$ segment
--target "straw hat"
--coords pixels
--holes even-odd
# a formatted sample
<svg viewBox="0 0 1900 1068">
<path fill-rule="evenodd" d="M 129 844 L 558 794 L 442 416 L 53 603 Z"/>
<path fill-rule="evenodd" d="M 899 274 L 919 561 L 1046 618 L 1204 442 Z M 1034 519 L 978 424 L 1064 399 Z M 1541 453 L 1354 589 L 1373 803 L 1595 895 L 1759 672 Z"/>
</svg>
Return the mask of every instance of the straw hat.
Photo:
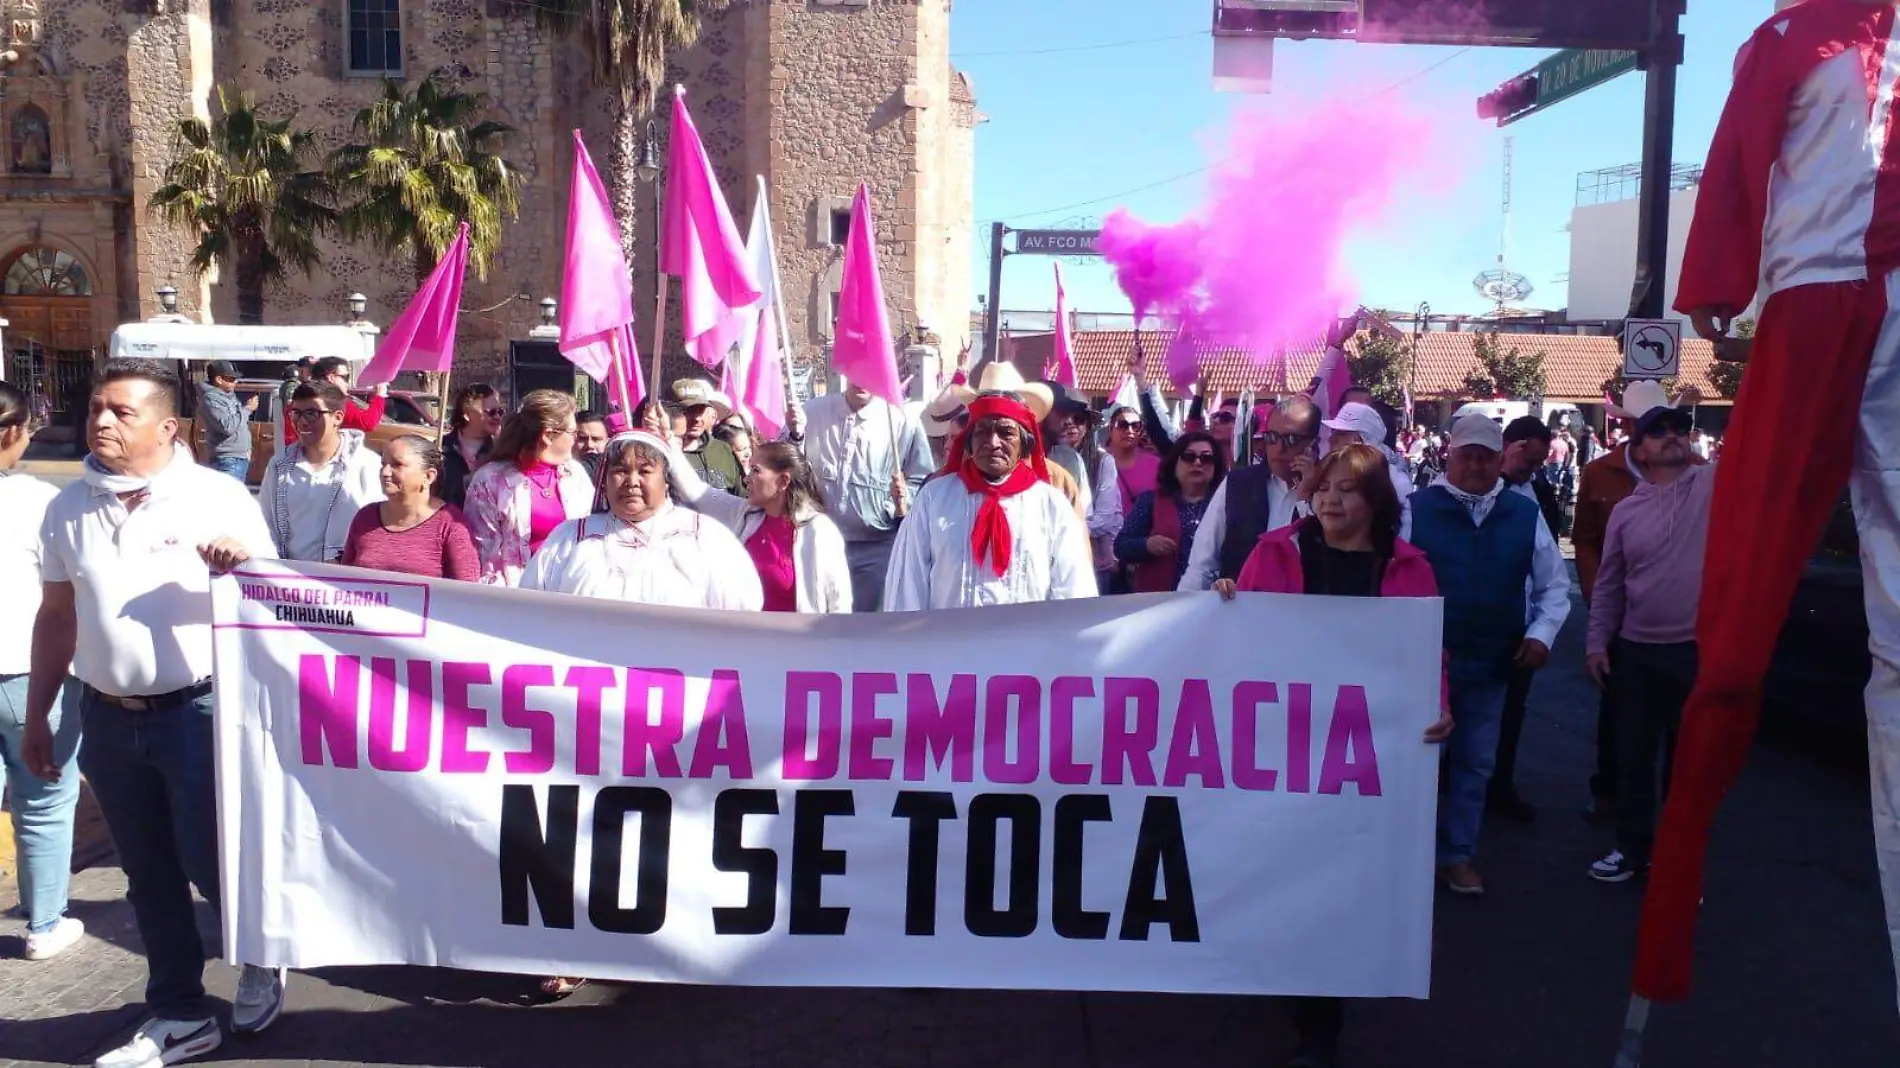
<svg viewBox="0 0 1900 1068">
<path fill-rule="evenodd" d="M 1039 421 L 1046 420 L 1055 405 L 1054 395 L 1048 386 L 1038 383 L 1027 382 L 1013 364 L 1005 362 L 990 362 L 983 367 L 976 383 L 975 393 L 1009 393 L 1017 395 Z"/>
</svg>

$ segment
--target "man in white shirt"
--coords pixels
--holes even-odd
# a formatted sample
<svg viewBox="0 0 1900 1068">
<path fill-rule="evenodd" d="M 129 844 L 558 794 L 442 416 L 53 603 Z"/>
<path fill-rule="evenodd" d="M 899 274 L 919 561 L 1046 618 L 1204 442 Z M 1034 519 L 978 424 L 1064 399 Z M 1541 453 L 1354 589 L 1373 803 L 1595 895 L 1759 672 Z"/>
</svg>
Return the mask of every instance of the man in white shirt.
<svg viewBox="0 0 1900 1068">
<path fill-rule="evenodd" d="M 1297 394 L 1276 404 L 1268 422 L 1268 429 L 1254 439 L 1265 446 L 1267 462 L 1234 469 L 1212 495 L 1194 541 L 1187 567 L 1177 588 L 1182 592 L 1209 590 L 1217 579 L 1236 579 L 1261 535 L 1289 524 L 1306 514 L 1302 486 L 1316 468 L 1321 412 L 1312 399 Z"/>
<path fill-rule="evenodd" d="M 348 398 L 340 388 L 326 381 L 297 386 L 287 412 L 299 441 L 274 456 L 265 473 L 258 500 L 280 558 L 329 563 L 340 558 L 351 522 L 362 506 L 383 501 L 379 457 L 367 447 L 362 432 L 341 429 Z"/>
<path fill-rule="evenodd" d="M 841 391 L 816 397 L 805 406 L 803 448 L 821 484 L 827 511 L 843 533 L 852 576 L 854 612 L 871 612 L 879 610 L 892 549 L 902 514 L 897 502 L 914 500 L 934 466 L 927 441 L 920 426 L 904 412 L 848 381 Z"/>
<path fill-rule="evenodd" d="M 67 486 L 49 507 L 42 529 L 43 598 L 34 624 L 24 751 L 36 774 L 56 779 L 48 712 L 69 671 L 85 688 L 81 705 L 84 735 L 80 761 L 117 847 L 148 963 L 147 1020 L 128 1043 L 96 1060 L 97 1068 L 140 1068 L 197 1057 L 217 1047 L 223 1037 L 201 985 L 205 954 L 194 918 L 191 887 L 216 906 L 220 891 L 212 724 L 212 636 L 209 614 L 210 574 L 273 552 L 268 532 L 242 483 L 195 463 L 176 439 L 180 382 L 161 363 L 119 358 L 108 362 L 91 397 L 84 479 Z M 258 1032 L 275 1020 L 283 1001 L 283 971 L 245 966 L 231 1018 L 238 1033 Z"/>
<path fill-rule="evenodd" d="M 895 540 L 883 600 L 884 611 L 976 607 L 1096 596 L 1097 590 L 1087 529 L 1068 499 L 1048 483 L 1047 462 L 1036 430 L 1038 419 L 1015 393 L 983 393 L 969 404 L 970 423 L 951 448 L 944 475 L 925 486 Z"/>
</svg>

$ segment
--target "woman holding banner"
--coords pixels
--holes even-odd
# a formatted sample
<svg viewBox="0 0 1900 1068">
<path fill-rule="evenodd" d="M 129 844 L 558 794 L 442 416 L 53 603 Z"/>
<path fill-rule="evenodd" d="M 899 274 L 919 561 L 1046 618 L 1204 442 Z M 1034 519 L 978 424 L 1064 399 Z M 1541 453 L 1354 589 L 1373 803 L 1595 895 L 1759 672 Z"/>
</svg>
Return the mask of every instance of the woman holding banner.
<svg viewBox="0 0 1900 1068">
<path fill-rule="evenodd" d="M 849 613 L 852 609 L 850 572 L 841 531 L 824 513 L 822 494 L 815 474 L 801 452 L 785 442 L 763 443 L 752 456 L 746 481 L 747 497 L 742 499 L 710 487 L 675 448 L 671 453 L 669 477 L 673 491 L 686 507 L 722 522 L 740 539 L 754 564 L 762 586 L 765 611 L 812 613 Z"/>
<path fill-rule="evenodd" d="M 1423 553 L 1398 537 L 1403 511 L 1383 452 L 1368 444 L 1347 444 L 1326 455 L 1317 465 L 1312 517 L 1262 536 L 1236 581 L 1218 579 L 1212 588 L 1230 601 L 1237 591 L 1335 596 L 1437 597 L 1436 579 Z M 1300 1043 L 1287 1068 L 1330 1068 L 1338 1063 L 1338 1039 L 1343 1026 L 1343 999 L 1304 996 L 1294 999 L 1293 1015 Z M 1441 697 L 1440 719 L 1424 733 L 1425 743 L 1443 742 L 1453 730 L 1446 697 Z"/>
<path fill-rule="evenodd" d="M 596 490 L 583 465 L 573 457 L 577 410 L 573 396 L 551 390 L 535 390 L 524 398 L 521 408 L 506 420 L 494 442 L 492 460 L 475 473 L 468 487 L 466 513 L 479 557 L 481 583 L 494 585 L 517 586 L 531 557 L 561 524 L 590 514 Z"/>
<path fill-rule="evenodd" d="M 444 459 L 440 447 L 420 435 L 406 435 L 390 442 L 383 450 L 380 477 L 387 500 L 363 506 L 351 523 L 341 561 L 345 565 L 400 573 L 473 582 L 479 577 L 479 562 L 472 537 L 462 512 L 435 495 Z"/>
</svg>

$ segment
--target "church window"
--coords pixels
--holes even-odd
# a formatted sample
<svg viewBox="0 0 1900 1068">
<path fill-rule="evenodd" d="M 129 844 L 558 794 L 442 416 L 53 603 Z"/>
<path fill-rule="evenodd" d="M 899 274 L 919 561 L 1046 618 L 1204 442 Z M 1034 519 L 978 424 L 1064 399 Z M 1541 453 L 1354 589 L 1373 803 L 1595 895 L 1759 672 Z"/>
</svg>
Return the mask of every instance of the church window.
<svg viewBox="0 0 1900 1068">
<path fill-rule="evenodd" d="M 41 246 L 27 249 L 17 257 L 5 271 L 3 284 L 0 288 L 7 296 L 92 296 L 92 286 L 82 266 L 69 253 Z"/>
<path fill-rule="evenodd" d="M 15 111 L 10 120 L 10 172 L 24 174 L 49 174 L 52 168 L 51 129 L 46 112 L 34 105 L 28 103 Z"/>
<path fill-rule="evenodd" d="M 842 247 L 846 245 L 848 241 L 852 219 L 851 208 L 835 208 L 830 211 L 829 222 L 829 231 L 830 242 L 833 246 Z"/>
<path fill-rule="evenodd" d="M 379 74 L 399 74 L 402 70 L 401 14 L 398 0 L 346 0 L 348 17 L 347 23 L 349 72 L 354 73 Z"/>
</svg>

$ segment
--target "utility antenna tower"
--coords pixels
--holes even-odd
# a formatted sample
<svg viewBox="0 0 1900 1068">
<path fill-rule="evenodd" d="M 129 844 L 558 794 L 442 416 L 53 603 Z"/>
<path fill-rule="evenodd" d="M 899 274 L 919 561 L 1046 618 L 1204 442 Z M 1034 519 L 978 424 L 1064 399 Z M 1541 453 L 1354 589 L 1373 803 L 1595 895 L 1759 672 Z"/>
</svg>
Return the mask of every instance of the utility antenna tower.
<svg viewBox="0 0 1900 1068">
<path fill-rule="evenodd" d="M 1497 267 L 1483 272 L 1472 281 L 1478 293 L 1495 303 L 1495 313 L 1502 316 L 1507 304 L 1523 302 L 1535 289 L 1526 277 L 1509 269 L 1507 265 L 1512 213 L 1514 138 L 1507 136 L 1503 140 L 1502 193 L 1502 224 Z"/>
</svg>

